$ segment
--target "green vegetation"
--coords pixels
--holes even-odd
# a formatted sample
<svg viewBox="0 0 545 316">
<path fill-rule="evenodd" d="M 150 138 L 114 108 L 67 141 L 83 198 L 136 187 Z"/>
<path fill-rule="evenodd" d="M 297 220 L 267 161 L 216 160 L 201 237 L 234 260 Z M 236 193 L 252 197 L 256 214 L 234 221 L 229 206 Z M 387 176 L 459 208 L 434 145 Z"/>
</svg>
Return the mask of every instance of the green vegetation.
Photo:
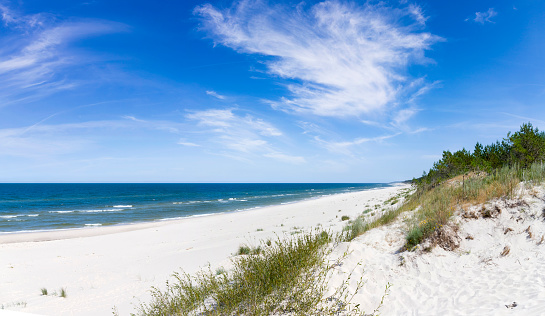
<svg viewBox="0 0 545 316">
<path fill-rule="evenodd" d="M 341 221 L 346 221 L 350 219 L 350 217 L 346 215 L 344 215 L 341 217 Z"/>
<path fill-rule="evenodd" d="M 59 296 L 63 298 L 66 298 L 67 297 L 67 293 L 65 288 L 61 288 L 60 291 L 60 292 Z"/>
<path fill-rule="evenodd" d="M 504 167 L 512 167 L 517 166 L 522 169 L 528 168 L 535 162 L 541 161 L 545 160 L 545 133 L 533 127 L 531 123 L 527 123 L 522 125 L 519 131 L 512 133 L 508 133 L 506 138 L 501 141 L 483 147 L 480 143 L 476 143 L 473 154 L 464 148 L 453 153 L 444 150 L 442 159 L 435 163 L 431 169 L 420 178 L 414 180 L 420 187 L 429 188 L 433 187 L 445 180 L 469 172 L 481 172 L 491 173 Z"/>
<path fill-rule="evenodd" d="M 384 210 L 381 216 L 371 221 L 367 221 L 365 215 L 371 211 L 370 209 L 365 210 L 363 213 L 350 223 L 344 227 L 343 231 L 340 237 L 340 241 L 351 241 L 371 229 L 385 225 L 390 223 L 397 218 L 398 215 L 406 211 L 413 210 L 416 208 L 415 202 L 411 199 L 407 199 L 400 207 L 388 210 Z M 400 191 L 397 195 L 391 198 L 388 203 L 395 200 L 397 201 L 401 198 L 408 198 L 410 195 L 411 189 L 406 189 Z M 374 212 L 370 214 L 373 216 Z"/>
<path fill-rule="evenodd" d="M 390 223 L 400 214 L 406 211 L 417 210 L 408 223 L 405 248 L 410 250 L 448 225 L 455 210 L 462 210 L 473 204 L 482 204 L 492 199 L 512 195 L 516 186 L 522 181 L 537 183 L 543 182 L 545 178 L 545 167 L 542 162 L 545 158 L 545 133 L 541 132 L 529 123 L 521 126 L 520 131 L 507 134 L 507 138 L 500 142 L 484 147 L 477 142 L 473 154 L 464 149 L 453 153 L 445 151 L 441 160 L 435 163 L 428 173 L 421 178 L 413 181 L 417 186 L 417 192 L 411 195 L 409 191 L 405 191 L 385 201 L 383 205 L 395 205 L 401 197 L 405 199 L 404 203 L 399 208 L 383 211 L 382 217 L 367 222 L 364 216 L 368 210 L 345 227 L 341 240 L 349 241 L 371 229 Z"/>
<path fill-rule="evenodd" d="M 233 267 L 230 271 L 220 274 L 209 271 L 202 271 L 194 277 L 187 274 L 174 273 L 175 283 L 167 283 L 165 292 L 155 288 L 152 291 L 153 301 L 149 304 L 144 304 L 139 307 L 139 315 L 266 315 L 288 313 L 295 315 L 334 315 L 342 311 L 349 311 L 349 303 L 343 299 L 348 299 L 345 284 L 339 288 L 334 298 L 324 299 L 326 287 L 327 273 L 333 267 L 325 260 L 330 248 L 326 246 L 332 239 L 328 232 L 322 231 L 316 234 L 308 233 L 283 240 L 278 240 L 269 247 L 265 247 L 259 255 L 240 256 L 233 259 Z M 354 307 L 353 312 L 360 311 Z"/>
<path fill-rule="evenodd" d="M 405 248 L 412 249 L 417 245 L 447 224 L 454 211 L 462 209 L 472 204 L 482 204 L 492 199 L 512 195 L 515 187 L 522 181 L 540 183 L 544 181 L 545 169 L 543 165 L 545 158 L 545 133 L 533 127 L 531 123 L 521 125 L 520 130 L 514 133 L 509 132 L 506 138 L 501 141 L 484 147 L 479 143 L 475 144 L 475 149 L 473 153 L 463 149 L 456 152 L 444 151 L 442 159 L 435 163 L 428 173 L 423 175 L 420 179 L 414 181 L 418 186 L 417 193 L 410 199 L 420 207 L 409 225 Z"/>
<path fill-rule="evenodd" d="M 517 185 L 522 181 L 540 185 L 545 179 L 545 166 L 540 162 L 536 162 L 526 169 L 522 169 L 517 165 L 511 166 L 505 166 L 491 174 L 484 176 L 474 176 L 468 178 L 463 182 L 456 183 L 456 178 L 421 193 L 413 196 L 410 203 L 421 206 L 413 217 L 408 230 L 405 248 L 412 249 L 436 231 L 448 223 L 454 211 L 458 210 L 465 211 L 469 205 L 482 204 L 492 199 L 507 196 L 512 196 Z M 484 213 L 480 215 L 489 218 L 490 214 Z"/>
<path fill-rule="evenodd" d="M 42 288 L 41 290 L 41 294 L 45 296 L 49 295 L 48 294 L 48 290 L 46 288 Z"/>
<path fill-rule="evenodd" d="M 237 255 L 253 255 L 261 253 L 262 250 L 260 246 L 256 247 L 250 247 L 246 245 L 241 245 L 238 250 L 237 253 Z"/>
</svg>

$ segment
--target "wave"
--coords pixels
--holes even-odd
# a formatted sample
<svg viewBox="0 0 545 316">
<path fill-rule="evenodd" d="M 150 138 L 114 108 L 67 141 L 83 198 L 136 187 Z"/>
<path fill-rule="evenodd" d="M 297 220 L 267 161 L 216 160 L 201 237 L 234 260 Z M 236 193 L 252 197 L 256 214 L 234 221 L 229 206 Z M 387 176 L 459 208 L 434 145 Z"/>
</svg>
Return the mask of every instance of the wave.
<svg viewBox="0 0 545 316">
<path fill-rule="evenodd" d="M 134 206 L 132 205 L 115 205 L 112 207 L 117 208 L 131 208 Z"/>
<path fill-rule="evenodd" d="M 47 212 L 50 213 L 65 214 L 76 213 L 93 213 L 112 212 L 119 212 L 125 210 L 121 208 L 112 208 L 110 209 L 103 209 L 83 210 L 69 210 L 51 211 Z M 33 215 L 29 215 L 27 216 L 31 216 Z"/>
<path fill-rule="evenodd" d="M 0 217 L 1 218 L 7 219 L 14 218 L 21 216 L 24 216 L 22 215 L 3 215 L 1 216 Z"/>
<path fill-rule="evenodd" d="M 85 226 L 90 227 L 95 227 L 102 226 L 102 224 L 98 223 L 94 223 L 90 224 L 85 224 Z"/>
<path fill-rule="evenodd" d="M 104 209 L 90 210 L 80 211 L 81 212 L 90 213 L 94 213 L 111 212 L 117 212 L 125 210 L 123 209 L 118 208 L 116 209 Z"/>
<path fill-rule="evenodd" d="M 41 214 L 16 214 L 12 215 L 0 215 L 0 219 L 11 219 L 21 217 L 36 217 L 40 215 Z"/>
</svg>

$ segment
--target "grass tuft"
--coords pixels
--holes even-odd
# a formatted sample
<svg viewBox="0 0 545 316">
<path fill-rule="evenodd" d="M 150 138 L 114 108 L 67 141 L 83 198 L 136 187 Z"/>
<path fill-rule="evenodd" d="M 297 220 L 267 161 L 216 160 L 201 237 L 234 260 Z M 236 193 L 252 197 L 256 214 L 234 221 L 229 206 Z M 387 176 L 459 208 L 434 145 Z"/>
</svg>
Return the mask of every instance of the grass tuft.
<svg viewBox="0 0 545 316">
<path fill-rule="evenodd" d="M 48 295 L 48 291 L 47 288 L 41 288 L 41 293 L 43 296 L 47 296 Z"/>
<path fill-rule="evenodd" d="M 138 311 L 139 315 L 266 315 L 281 314 L 304 315 L 337 315 L 341 310 L 348 311 L 349 303 L 341 299 L 349 297 L 344 290 L 336 291 L 337 297 L 333 300 L 324 299 L 328 272 L 332 269 L 326 258 L 330 251 L 327 245 L 333 238 L 328 232 L 321 231 L 316 233 L 306 233 L 273 242 L 258 255 L 252 256 L 240 256 L 232 258 L 233 268 L 227 273 L 218 274 L 211 271 L 202 271 L 195 276 L 182 273 L 174 273 L 174 282 L 166 284 L 166 290 L 152 289 L 152 301 L 148 304 L 142 304 Z"/>
</svg>

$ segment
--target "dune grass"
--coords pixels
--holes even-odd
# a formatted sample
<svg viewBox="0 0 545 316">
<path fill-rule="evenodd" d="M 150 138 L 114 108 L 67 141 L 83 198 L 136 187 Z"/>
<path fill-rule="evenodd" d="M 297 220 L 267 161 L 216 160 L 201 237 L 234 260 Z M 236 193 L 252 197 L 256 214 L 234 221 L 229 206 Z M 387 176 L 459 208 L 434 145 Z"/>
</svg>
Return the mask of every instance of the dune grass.
<svg viewBox="0 0 545 316">
<path fill-rule="evenodd" d="M 516 188 L 521 181 L 533 185 L 542 184 L 545 180 L 545 166 L 542 162 L 538 162 L 525 169 L 520 168 L 516 165 L 510 167 L 506 166 L 488 174 L 462 175 L 431 188 L 427 187 L 420 187 L 413 193 L 409 190 L 405 190 L 385 201 L 383 205 L 390 205 L 394 201 L 404 198 L 403 205 L 383 211 L 381 216 L 372 220 L 366 220 L 366 215 L 370 210 L 365 211 L 345 227 L 340 237 L 340 241 L 350 241 L 371 229 L 391 223 L 403 212 L 417 210 L 408 222 L 405 249 L 411 250 L 428 238 L 437 230 L 448 224 L 455 211 L 469 205 L 482 204 L 493 199 L 503 197 L 512 197 Z"/>
<path fill-rule="evenodd" d="M 410 221 L 406 240 L 405 248 L 410 250 L 430 236 L 435 231 L 448 223 L 455 211 L 471 205 L 483 204 L 492 199 L 503 197 L 513 197 L 516 188 L 521 181 L 531 184 L 541 184 L 545 179 L 545 166 L 540 162 L 532 165 L 526 169 L 521 169 L 517 166 L 506 166 L 487 175 L 466 178 L 462 177 L 462 183 L 455 183 L 447 181 L 429 190 L 418 191 L 413 197 L 411 203 L 421 206 Z"/>
<path fill-rule="evenodd" d="M 324 294 L 327 289 L 327 274 L 333 266 L 328 264 L 327 257 L 331 248 L 327 246 L 332 240 L 332 236 L 324 231 L 317 233 L 310 232 L 263 244 L 261 253 L 252 255 L 244 255 L 233 257 L 233 269 L 220 273 L 204 270 L 194 276 L 183 273 L 174 273 L 174 282 L 167 282 L 165 290 L 152 289 L 152 301 L 148 304 L 142 304 L 138 310 L 138 315 L 265 315 L 280 314 L 303 315 L 334 315 L 342 310 L 348 311 L 349 302 L 345 302 L 346 289 L 337 291 L 335 301 L 325 299 Z"/>
<path fill-rule="evenodd" d="M 402 197 L 404 199 L 404 203 L 398 207 L 395 207 L 384 210 L 381 216 L 372 220 L 367 220 L 365 215 L 371 212 L 371 210 L 367 209 L 359 216 L 350 223 L 345 226 L 340 236 L 340 241 L 348 242 L 370 230 L 390 223 L 396 219 L 398 215 L 406 211 L 414 209 L 417 206 L 411 196 L 412 189 L 406 189 L 401 191 L 396 195 L 385 201 L 385 205 L 394 205 L 393 201 L 399 202 Z M 370 214 L 373 216 L 374 212 Z"/>
</svg>

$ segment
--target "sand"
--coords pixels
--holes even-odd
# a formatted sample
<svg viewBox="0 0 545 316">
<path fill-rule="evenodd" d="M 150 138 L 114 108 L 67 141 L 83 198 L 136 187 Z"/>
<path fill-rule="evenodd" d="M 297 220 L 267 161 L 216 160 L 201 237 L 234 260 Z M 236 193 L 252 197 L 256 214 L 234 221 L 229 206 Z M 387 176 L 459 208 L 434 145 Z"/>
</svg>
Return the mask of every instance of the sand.
<svg viewBox="0 0 545 316">
<path fill-rule="evenodd" d="M 1 303 L 9 310 L 46 315 L 109 315 L 115 305 L 122 316 L 134 311 L 134 304 L 148 300 L 150 286 L 162 286 L 172 273 L 181 269 L 191 274 L 209 263 L 213 270 L 220 266 L 229 266 L 229 259 L 241 244 L 257 245 L 258 241 L 318 226 L 338 231 L 345 225 L 340 216 L 347 215 L 353 218 L 369 207 L 378 205 L 408 186 L 402 185 L 397 187 L 331 196 L 290 204 L 243 212 L 126 227 L 42 234 L 8 235 L 0 236 L 0 283 Z M 428 251 L 420 246 L 413 252 L 399 251 L 405 242 L 406 220 L 412 213 L 406 212 L 391 224 L 371 230 L 350 242 L 340 243 L 330 256 L 332 261 L 347 253 L 346 258 L 331 271 L 329 283 L 330 293 L 346 279 L 350 272 L 349 290 L 355 292 L 358 279 L 366 281 L 351 301 L 367 313 L 373 312 L 384 296 L 384 303 L 380 310 L 380 315 L 545 315 L 545 186 L 533 188 L 521 184 L 515 199 L 500 199 L 455 212 L 454 218 L 460 247 L 450 252 L 438 246 Z M 40 289 L 45 287 L 51 292 L 66 288 L 68 297 L 40 296 Z M 480 213 L 484 206 L 491 216 L 471 216 Z M 385 297 L 386 284 L 392 284 Z"/>
<path fill-rule="evenodd" d="M 22 234 L 0 234 L 0 304 L 7 310 L 44 315 L 111 315 L 114 307 L 123 315 L 128 315 L 138 304 L 149 300 L 151 286 L 163 287 L 174 271 L 195 272 L 209 265 L 213 269 L 222 266 L 229 266 L 231 258 L 241 244 L 258 245 L 259 241 L 303 230 L 310 230 L 318 225 L 339 232 L 346 223 L 340 220 L 344 214 L 353 219 L 367 208 L 382 203 L 408 185 L 400 185 L 394 187 L 328 196 L 285 205 L 281 205 L 246 211 L 168 221 L 129 225 Z M 58 296 L 61 288 L 66 289 L 66 299 Z M 48 289 L 48 295 L 41 295 L 41 288 Z"/>
<path fill-rule="evenodd" d="M 453 218 L 459 228 L 458 232 L 460 247 L 451 252 L 435 246 L 430 252 L 421 247 L 412 252 L 398 252 L 404 243 L 405 231 L 404 218 L 410 217 L 412 213 L 407 213 L 390 225 L 372 230 L 348 243 L 341 244 L 332 256 L 339 256 L 347 250 L 350 254 L 334 274 L 329 287 L 336 287 L 359 262 L 362 266 L 353 271 L 352 281 L 362 277 L 366 282 L 359 293 L 355 296 L 352 303 L 358 305 L 369 314 L 380 304 L 388 282 L 391 286 L 380 311 L 381 315 L 545 315 L 545 240 L 545 197 L 545 186 L 530 188 L 522 186 L 518 190 L 518 197 L 511 199 L 498 199 L 482 205 L 473 206 L 468 211 L 458 211 Z M 467 213 L 478 214 L 483 207 L 491 212 L 491 217 L 470 218 Z M 502 255 L 507 245 L 509 253 Z M 350 288 L 355 291 L 355 280 Z"/>
</svg>

